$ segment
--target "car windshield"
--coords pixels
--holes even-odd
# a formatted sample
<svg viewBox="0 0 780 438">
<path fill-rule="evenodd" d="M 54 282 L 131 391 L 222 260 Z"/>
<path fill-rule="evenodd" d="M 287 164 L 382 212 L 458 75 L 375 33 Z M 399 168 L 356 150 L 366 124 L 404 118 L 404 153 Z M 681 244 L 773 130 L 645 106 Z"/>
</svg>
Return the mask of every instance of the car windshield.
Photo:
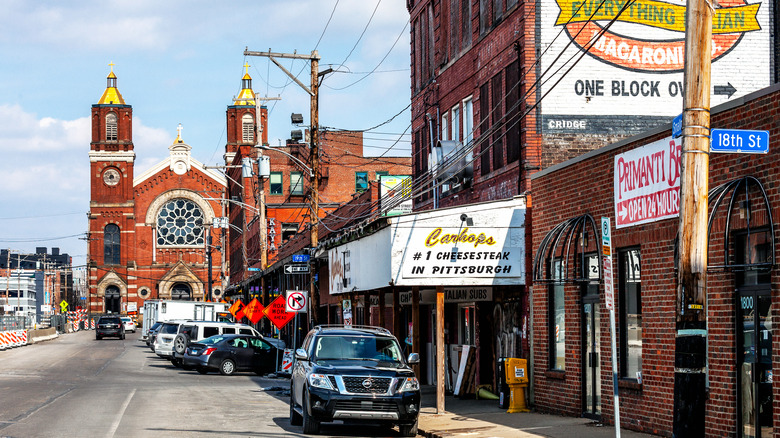
<svg viewBox="0 0 780 438">
<path fill-rule="evenodd" d="M 372 360 L 394 362 L 400 362 L 402 356 L 398 344 L 393 338 L 368 336 L 322 336 L 317 339 L 314 352 L 314 355 L 317 360 Z"/>
<path fill-rule="evenodd" d="M 165 334 L 175 334 L 177 333 L 179 324 L 165 324 L 160 328 L 160 333 Z"/>
<path fill-rule="evenodd" d="M 119 324 L 121 321 L 117 318 L 101 318 L 98 323 L 101 324 Z"/>
<path fill-rule="evenodd" d="M 163 323 L 157 322 L 151 326 L 149 330 L 155 330 L 159 328 L 162 324 Z"/>
<path fill-rule="evenodd" d="M 123 317 L 122 319 L 121 317 L 122 321 L 127 322 L 131 322 L 131 319 L 128 317 Z"/>
</svg>

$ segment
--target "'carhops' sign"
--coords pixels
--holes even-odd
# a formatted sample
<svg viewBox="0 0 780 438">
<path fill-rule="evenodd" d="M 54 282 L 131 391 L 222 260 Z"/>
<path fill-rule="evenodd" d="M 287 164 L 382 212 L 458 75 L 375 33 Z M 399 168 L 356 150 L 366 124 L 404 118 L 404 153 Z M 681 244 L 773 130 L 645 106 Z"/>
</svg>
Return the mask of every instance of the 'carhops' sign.
<svg viewBox="0 0 780 438">
<path fill-rule="evenodd" d="M 614 167 L 614 197 L 616 228 L 620 228 L 679 216 L 679 198 L 682 151 L 682 140 L 669 137 L 615 156 Z"/>
<path fill-rule="evenodd" d="M 542 95 L 546 95 L 542 109 L 543 130 L 547 132 L 565 132 L 625 134 L 641 131 L 668 121 L 679 112 L 682 105 L 686 6 L 684 0 L 546 0 L 541 3 L 540 26 L 541 30 L 542 62 L 537 72 L 542 82 Z M 769 85 L 771 76 L 770 1 L 721 0 L 713 16 L 712 57 L 712 107 Z"/>
</svg>

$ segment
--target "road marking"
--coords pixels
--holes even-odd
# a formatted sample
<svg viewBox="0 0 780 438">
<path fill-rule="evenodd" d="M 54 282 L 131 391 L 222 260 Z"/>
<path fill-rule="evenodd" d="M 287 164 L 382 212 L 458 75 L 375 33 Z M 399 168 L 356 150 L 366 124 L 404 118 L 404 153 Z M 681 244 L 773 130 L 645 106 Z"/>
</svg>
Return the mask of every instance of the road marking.
<svg viewBox="0 0 780 438">
<path fill-rule="evenodd" d="M 110 438 L 114 437 L 115 433 L 118 428 L 121 421 L 123 417 L 124 413 L 136 391 L 135 387 L 128 396 L 122 406 L 109 432 L 106 436 Z"/>
</svg>

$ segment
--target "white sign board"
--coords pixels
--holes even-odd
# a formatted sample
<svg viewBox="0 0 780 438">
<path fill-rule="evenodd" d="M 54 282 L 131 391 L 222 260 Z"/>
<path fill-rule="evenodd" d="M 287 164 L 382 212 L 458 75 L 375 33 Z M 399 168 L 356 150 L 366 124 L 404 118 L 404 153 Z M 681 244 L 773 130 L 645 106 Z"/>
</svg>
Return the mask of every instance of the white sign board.
<svg viewBox="0 0 780 438">
<path fill-rule="evenodd" d="M 135 312 L 138 310 L 136 302 L 128 302 L 127 307 L 127 311 L 130 312 Z"/>
<path fill-rule="evenodd" d="M 614 161 L 614 200 L 616 228 L 621 228 L 679 216 L 679 197 L 682 156 L 682 140 L 669 137 L 615 156 Z"/>
<path fill-rule="evenodd" d="M 379 177 L 380 198 L 382 214 L 386 216 L 391 216 L 409 213 L 412 211 L 412 177 L 408 175 L 403 176 L 383 175 Z"/>
<path fill-rule="evenodd" d="M 389 228 L 385 228 L 375 233 L 357 240 L 332 248 L 328 251 L 329 277 L 329 291 L 331 295 L 354 291 L 363 291 L 379 289 L 388 286 L 391 279 L 390 274 L 390 264 L 391 240 Z"/>
<path fill-rule="evenodd" d="M 607 309 L 612 310 L 614 309 L 614 286 L 612 266 L 612 257 L 611 253 L 612 249 L 611 240 L 611 234 L 610 219 L 605 217 L 601 217 L 602 241 L 603 278 L 605 289 L 605 298 Z"/>
<path fill-rule="evenodd" d="M 542 119 L 544 133 L 624 133 L 639 132 L 662 123 L 668 123 L 682 109 L 686 0 L 638 0 L 630 2 L 610 1 L 550 0 L 541 2 L 539 16 L 541 67 L 538 72 L 543 75 L 540 94 L 545 96 Z M 732 100 L 771 85 L 771 45 L 773 27 L 770 17 L 772 1 L 720 0 L 715 10 L 712 28 L 712 88 L 711 107 Z"/>
<path fill-rule="evenodd" d="M 300 313 L 307 313 L 307 294 L 305 291 L 295 290 L 287 290 L 285 303 L 287 312 Z"/>
<path fill-rule="evenodd" d="M 392 271 L 393 281 L 396 286 L 434 286 L 519 285 L 525 283 L 525 202 L 522 197 L 510 200 L 398 217 L 391 225 L 392 241 Z"/>
</svg>

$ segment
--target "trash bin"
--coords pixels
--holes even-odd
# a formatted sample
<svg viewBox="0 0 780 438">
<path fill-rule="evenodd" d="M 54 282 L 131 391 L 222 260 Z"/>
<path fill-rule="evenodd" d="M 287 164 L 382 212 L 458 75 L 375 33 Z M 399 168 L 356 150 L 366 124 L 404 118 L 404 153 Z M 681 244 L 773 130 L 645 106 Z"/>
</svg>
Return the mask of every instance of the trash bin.
<svg viewBox="0 0 780 438">
<path fill-rule="evenodd" d="M 510 391 L 508 413 L 529 412 L 526 405 L 525 396 L 525 389 L 528 385 L 527 368 L 527 360 L 516 358 L 506 358 L 504 362 L 505 371 L 507 384 Z"/>
<path fill-rule="evenodd" d="M 497 387 L 499 395 L 499 409 L 506 409 L 509 407 L 510 391 L 506 381 L 505 362 L 506 358 L 500 357 L 498 360 L 498 364 Z"/>
</svg>

